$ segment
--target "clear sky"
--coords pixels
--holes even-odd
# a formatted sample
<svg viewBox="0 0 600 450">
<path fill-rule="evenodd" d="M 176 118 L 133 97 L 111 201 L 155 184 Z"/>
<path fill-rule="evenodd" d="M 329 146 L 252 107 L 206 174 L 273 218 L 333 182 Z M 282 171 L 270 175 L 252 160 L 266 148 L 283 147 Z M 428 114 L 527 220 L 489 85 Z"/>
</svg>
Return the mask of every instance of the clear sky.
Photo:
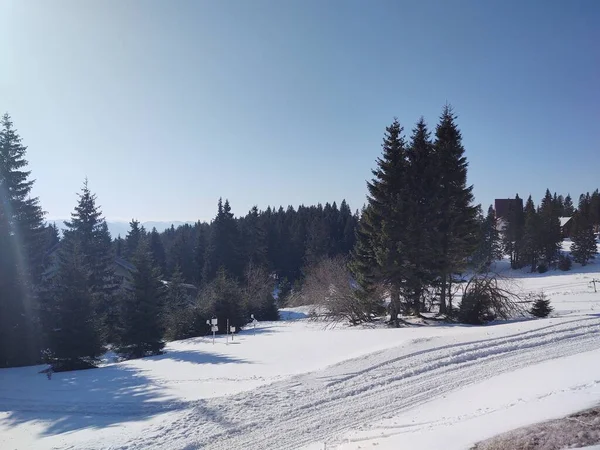
<svg viewBox="0 0 600 450">
<path fill-rule="evenodd" d="M 58 1 L 0 0 L 0 111 L 9 111 L 26 144 L 36 192 L 50 218 L 68 217 L 86 175 L 108 219 L 173 220 L 208 220 L 215 215 L 218 197 L 229 198 L 235 215 L 244 214 L 253 206 L 313 204 L 345 198 L 355 210 L 365 202 L 366 182 L 378 154 L 385 126 L 397 116 L 408 131 L 422 114 L 433 128 L 443 105 L 449 101 L 458 113 L 477 201 L 488 205 L 496 198 L 532 193 L 537 202 L 546 188 L 573 195 L 600 187 L 600 0 L 383 1 L 301 0 L 152 1 L 148 0 Z"/>
</svg>

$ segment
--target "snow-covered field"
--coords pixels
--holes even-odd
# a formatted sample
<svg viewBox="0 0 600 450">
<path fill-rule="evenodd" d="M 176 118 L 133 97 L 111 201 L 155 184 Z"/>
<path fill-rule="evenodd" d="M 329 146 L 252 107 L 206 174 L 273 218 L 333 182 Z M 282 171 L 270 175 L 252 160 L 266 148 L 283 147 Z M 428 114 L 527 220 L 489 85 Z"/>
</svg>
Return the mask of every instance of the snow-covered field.
<svg viewBox="0 0 600 450">
<path fill-rule="evenodd" d="M 480 327 L 454 325 L 420 326 L 399 329 L 339 327 L 332 329 L 304 318 L 306 309 L 284 310 L 285 322 L 262 323 L 243 332 L 227 343 L 225 337 L 192 339 L 169 344 L 162 356 L 113 364 L 94 370 L 55 374 L 51 381 L 38 372 L 42 366 L 0 370 L 0 449 L 101 448 L 126 449 L 291 449 L 296 448 L 319 449 L 465 449 L 479 440 L 524 425 L 557 417 L 600 404 L 600 293 L 595 293 L 590 281 L 600 278 L 600 263 L 566 272 L 552 271 L 545 274 L 514 273 L 523 291 L 545 291 L 556 310 L 550 319 L 517 321 Z"/>
</svg>

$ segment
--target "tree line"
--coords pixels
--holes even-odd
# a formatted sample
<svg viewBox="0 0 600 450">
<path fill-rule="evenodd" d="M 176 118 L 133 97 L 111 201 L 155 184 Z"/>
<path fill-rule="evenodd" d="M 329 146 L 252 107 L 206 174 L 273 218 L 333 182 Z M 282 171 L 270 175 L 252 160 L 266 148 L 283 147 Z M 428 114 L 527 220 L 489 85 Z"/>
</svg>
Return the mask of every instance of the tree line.
<svg viewBox="0 0 600 450">
<path fill-rule="evenodd" d="M 30 197 L 33 181 L 27 167 L 26 148 L 7 113 L 2 119 L 0 134 L 0 368 L 48 361 L 57 370 L 93 367 L 109 345 L 125 358 L 144 356 L 160 352 L 166 339 L 178 339 L 206 334 L 206 318 L 221 317 L 219 332 L 224 332 L 225 319 L 238 328 L 247 323 L 251 313 L 259 320 L 276 320 L 278 315 L 274 289 L 277 284 L 281 301 L 303 276 L 303 268 L 319 259 L 348 253 L 353 246 L 358 213 L 353 214 L 345 201 L 322 205 L 259 210 L 254 206 L 245 217 L 234 218 L 228 201 L 219 200 L 216 217 L 210 222 L 171 228 L 159 234 L 155 228 L 149 232 L 133 219 L 127 237 L 112 239 L 95 195 L 85 181 L 69 221 L 65 222 L 62 236 L 56 224 L 46 224 L 39 199 Z M 132 275 L 125 280 L 115 272 L 116 262 L 126 266 Z"/>
</svg>

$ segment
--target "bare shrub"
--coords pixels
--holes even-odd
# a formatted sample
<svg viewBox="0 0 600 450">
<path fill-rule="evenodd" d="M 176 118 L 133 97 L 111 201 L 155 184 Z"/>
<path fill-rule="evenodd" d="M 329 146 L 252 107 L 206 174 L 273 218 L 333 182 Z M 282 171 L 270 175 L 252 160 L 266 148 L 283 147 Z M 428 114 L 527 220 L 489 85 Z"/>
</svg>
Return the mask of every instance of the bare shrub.
<svg viewBox="0 0 600 450">
<path fill-rule="evenodd" d="M 292 306 L 313 305 L 320 318 L 335 322 L 348 321 L 353 324 L 372 321 L 375 316 L 381 313 L 383 296 L 381 290 L 377 289 L 372 292 L 367 292 L 360 288 L 353 279 L 347 267 L 347 259 L 342 257 L 324 259 L 308 268 L 303 286 L 299 292 L 293 294 L 290 302 Z"/>
<path fill-rule="evenodd" d="M 508 319 L 517 316 L 524 316 L 526 311 L 522 304 L 520 297 L 515 292 L 515 287 L 511 280 L 501 277 L 495 273 L 490 272 L 488 273 L 475 275 L 469 280 L 464 288 L 458 316 L 460 322 L 470 324 L 479 325 L 497 319 Z"/>
<path fill-rule="evenodd" d="M 251 264 L 245 269 L 245 283 L 242 287 L 242 295 L 249 313 L 253 314 L 257 320 L 270 321 L 279 319 L 277 305 L 273 296 L 275 281 L 273 277 L 264 267 Z"/>
</svg>

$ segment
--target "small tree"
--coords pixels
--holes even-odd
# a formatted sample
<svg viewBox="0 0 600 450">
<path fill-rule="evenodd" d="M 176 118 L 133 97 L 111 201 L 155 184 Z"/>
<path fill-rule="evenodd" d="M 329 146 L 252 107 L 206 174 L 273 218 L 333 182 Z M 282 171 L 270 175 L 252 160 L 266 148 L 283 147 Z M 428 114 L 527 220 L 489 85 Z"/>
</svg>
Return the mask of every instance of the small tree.
<svg viewBox="0 0 600 450">
<path fill-rule="evenodd" d="M 119 342 L 118 353 L 127 358 L 137 358 L 145 356 L 159 354 L 164 346 L 163 337 L 162 313 L 164 293 L 164 287 L 159 277 L 159 273 L 153 263 L 147 244 L 142 241 L 133 259 L 136 269 L 133 274 L 133 292 L 125 293 L 122 305 L 121 316 L 121 328 L 119 332 Z"/>
<path fill-rule="evenodd" d="M 540 318 L 544 318 L 548 316 L 554 310 L 550 305 L 550 299 L 547 298 L 543 292 L 535 296 L 534 302 L 530 311 L 533 316 Z"/>
<path fill-rule="evenodd" d="M 229 325 L 234 326 L 239 329 L 248 322 L 249 314 L 244 299 L 243 292 L 238 283 L 234 278 L 230 277 L 224 269 L 220 269 L 217 273 L 216 278 L 206 285 L 199 293 L 198 302 L 199 309 L 201 314 L 208 318 L 216 317 L 218 321 L 219 332 L 222 333 L 226 332 L 227 320 L 229 320 Z"/>
<path fill-rule="evenodd" d="M 193 314 L 190 307 L 187 294 L 183 285 L 183 276 L 178 266 L 176 266 L 170 281 L 166 288 L 164 310 L 165 338 L 171 340 L 184 339 L 194 334 L 190 329 L 193 323 L 190 319 Z"/>
<path fill-rule="evenodd" d="M 94 310 L 93 303 L 93 293 L 89 284 L 89 272 L 78 247 L 74 246 L 71 250 L 63 249 L 61 253 L 61 261 L 57 275 L 51 279 L 43 297 L 43 322 L 47 337 L 48 351 L 46 355 L 46 361 L 51 364 L 54 371 L 64 371 L 90 368 L 95 367 L 103 350 L 101 332 L 101 323 Z"/>
<path fill-rule="evenodd" d="M 251 263 L 247 268 L 245 272 L 245 284 L 242 289 L 242 293 L 246 307 L 249 313 L 254 314 L 257 320 L 266 321 L 274 321 L 279 319 L 277 304 L 273 296 L 274 284 L 274 280 L 268 272 L 262 267 L 256 266 Z"/>
</svg>

